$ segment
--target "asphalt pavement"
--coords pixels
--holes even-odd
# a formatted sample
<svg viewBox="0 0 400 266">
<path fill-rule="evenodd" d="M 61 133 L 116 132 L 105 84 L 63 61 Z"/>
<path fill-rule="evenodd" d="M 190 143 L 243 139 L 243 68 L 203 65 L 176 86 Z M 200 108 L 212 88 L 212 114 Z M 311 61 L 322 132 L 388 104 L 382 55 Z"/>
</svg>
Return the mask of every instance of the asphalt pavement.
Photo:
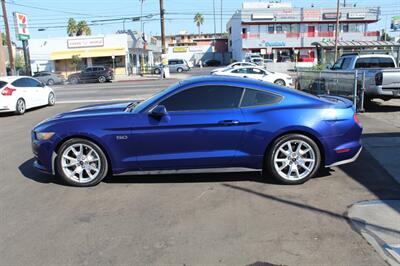
<svg viewBox="0 0 400 266">
<path fill-rule="evenodd" d="M 95 188 L 78 188 L 65 186 L 58 178 L 35 171 L 32 167 L 33 160 L 30 145 L 30 130 L 40 121 L 50 116 L 90 103 L 130 99 L 141 99 L 164 88 L 177 80 L 167 80 L 139 81 L 122 83 L 70 85 L 55 87 L 58 103 L 53 107 L 44 107 L 29 111 L 24 116 L 0 115 L 0 230 L 0 265 L 195 265 L 249 265 L 260 262 L 282 265 L 386 265 L 384 260 L 363 238 L 349 222 L 346 214 L 348 207 L 357 202 L 374 199 L 399 199 L 400 187 L 384 167 L 365 149 L 355 163 L 338 168 L 327 169 L 305 184 L 297 186 L 282 186 L 268 178 L 264 179 L 257 173 L 239 173 L 108 177 Z M 372 113 L 367 113 L 360 116 L 365 128 L 365 137 L 376 137 L 385 134 L 400 135 L 400 128 Z M 392 115 L 400 110 L 388 106 L 387 113 Z"/>
</svg>

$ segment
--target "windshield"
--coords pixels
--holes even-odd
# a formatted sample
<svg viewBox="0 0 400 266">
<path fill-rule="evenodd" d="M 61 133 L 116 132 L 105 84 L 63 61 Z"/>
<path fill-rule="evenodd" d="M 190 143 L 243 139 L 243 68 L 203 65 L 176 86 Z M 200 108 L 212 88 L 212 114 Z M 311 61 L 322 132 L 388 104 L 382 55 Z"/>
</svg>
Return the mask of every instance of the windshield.
<svg viewBox="0 0 400 266">
<path fill-rule="evenodd" d="M 157 101 L 170 92 L 177 88 L 180 84 L 180 82 L 178 82 L 174 84 L 167 88 L 162 90 L 143 101 L 133 103 L 133 106 L 131 106 L 131 112 L 136 113 L 138 113 L 148 107 L 148 105 L 152 103 Z"/>
</svg>

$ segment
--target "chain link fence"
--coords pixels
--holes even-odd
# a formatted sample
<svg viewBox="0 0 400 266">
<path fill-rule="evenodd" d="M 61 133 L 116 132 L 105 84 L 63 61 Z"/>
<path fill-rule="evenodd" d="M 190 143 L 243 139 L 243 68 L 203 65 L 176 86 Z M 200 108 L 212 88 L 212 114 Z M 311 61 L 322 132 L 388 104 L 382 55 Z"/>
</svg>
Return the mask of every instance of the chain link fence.
<svg viewBox="0 0 400 266">
<path fill-rule="evenodd" d="M 353 71 L 324 71 L 302 70 L 297 72 L 296 83 L 296 89 L 315 95 L 321 95 L 325 94 L 344 97 L 349 99 L 352 101 L 358 112 L 364 111 L 364 100 L 365 76 L 363 72 Z"/>
</svg>

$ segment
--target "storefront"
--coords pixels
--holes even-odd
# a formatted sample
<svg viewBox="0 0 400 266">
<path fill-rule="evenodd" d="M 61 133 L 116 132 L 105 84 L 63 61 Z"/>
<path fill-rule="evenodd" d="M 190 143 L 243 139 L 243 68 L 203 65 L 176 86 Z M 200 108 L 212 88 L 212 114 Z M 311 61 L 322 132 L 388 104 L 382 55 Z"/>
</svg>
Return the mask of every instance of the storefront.
<svg viewBox="0 0 400 266">
<path fill-rule="evenodd" d="M 45 71 L 57 72 L 67 76 L 81 70 L 86 67 L 97 65 L 107 66 L 114 69 L 115 75 L 126 75 L 138 73 L 137 69 L 141 64 L 146 65 L 150 65 L 154 64 L 153 51 L 147 47 L 154 47 L 140 44 L 136 35 L 130 32 L 125 33 L 94 36 L 71 37 L 40 39 L 33 39 L 29 40 L 32 72 Z"/>
</svg>

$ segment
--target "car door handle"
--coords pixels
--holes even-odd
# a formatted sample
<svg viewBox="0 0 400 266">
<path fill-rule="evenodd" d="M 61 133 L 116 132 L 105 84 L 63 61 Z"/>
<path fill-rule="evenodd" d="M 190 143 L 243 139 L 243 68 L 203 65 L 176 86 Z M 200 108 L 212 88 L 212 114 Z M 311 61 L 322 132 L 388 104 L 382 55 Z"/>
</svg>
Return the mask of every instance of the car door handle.
<svg viewBox="0 0 400 266">
<path fill-rule="evenodd" d="M 223 121 L 219 121 L 219 123 L 220 125 L 229 126 L 237 125 L 241 122 L 237 120 L 221 120 Z"/>
</svg>

